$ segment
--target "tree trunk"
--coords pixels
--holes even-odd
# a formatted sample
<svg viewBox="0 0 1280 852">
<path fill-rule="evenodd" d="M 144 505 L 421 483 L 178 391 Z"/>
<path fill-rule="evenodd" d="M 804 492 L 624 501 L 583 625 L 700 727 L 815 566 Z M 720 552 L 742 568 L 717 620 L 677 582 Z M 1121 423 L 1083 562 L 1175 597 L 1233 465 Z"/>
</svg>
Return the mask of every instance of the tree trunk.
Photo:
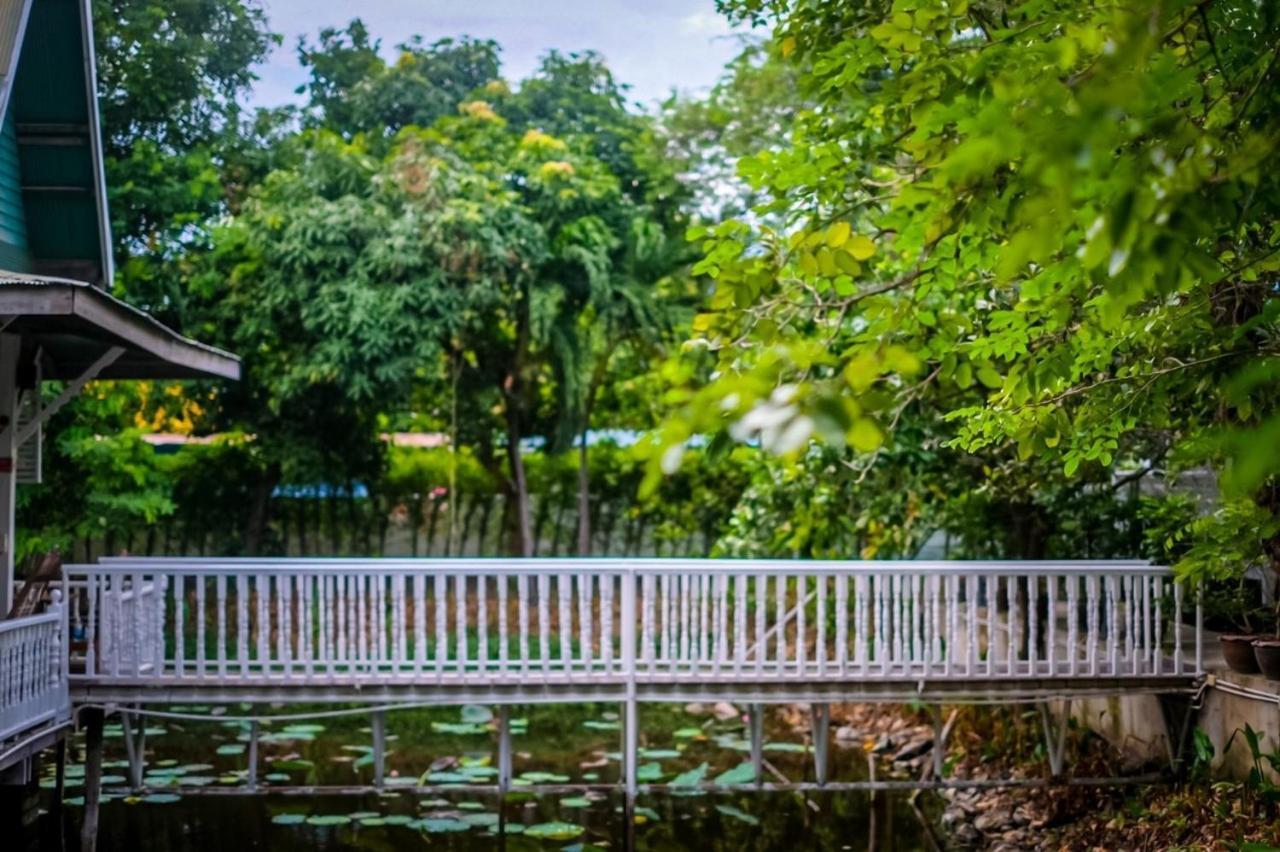
<svg viewBox="0 0 1280 852">
<path fill-rule="evenodd" d="M 534 549 L 527 482 L 521 450 L 519 444 L 521 436 L 518 421 L 518 417 L 509 412 L 508 419 L 508 455 L 511 472 L 515 503 L 516 529 L 517 535 L 513 545 L 518 544 L 518 548 L 512 546 L 513 551 L 526 558 L 532 557 Z"/>
<path fill-rule="evenodd" d="M 589 556 L 591 549 L 591 528 L 589 474 L 589 450 L 587 442 L 587 429 L 585 425 L 581 433 L 581 443 L 579 449 L 579 461 L 577 475 L 577 507 L 578 511 L 577 552 L 578 556 Z"/>
<path fill-rule="evenodd" d="M 254 486 L 247 522 L 244 546 L 246 554 L 253 556 L 261 555 L 270 512 L 271 496 L 280 480 L 281 470 L 278 464 L 273 463 L 261 472 Z"/>
</svg>

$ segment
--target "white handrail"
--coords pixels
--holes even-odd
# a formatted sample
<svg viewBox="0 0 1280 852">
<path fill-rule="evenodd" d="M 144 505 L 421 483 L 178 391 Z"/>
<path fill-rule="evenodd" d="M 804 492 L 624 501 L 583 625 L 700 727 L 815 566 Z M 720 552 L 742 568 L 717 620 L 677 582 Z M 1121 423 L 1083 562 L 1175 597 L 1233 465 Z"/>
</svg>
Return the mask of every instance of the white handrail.
<svg viewBox="0 0 1280 852">
<path fill-rule="evenodd" d="M 65 611 L 61 603 L 61 591 L 53 590 L 51 607 L 43 614 L 0 621 L 0 744 L 43 725 L 67 719 L 70 713 Z"/>
<path fill-rule="evenodd" d="M 539 685 L 807 682 L 884 680 L 949 681 L 1187 677 L 1200 671 L 1199 632 L 1182 618 L 1194 605 L 1167 568 L 1134 561 L 939 562 L 638 559 L 250 559 L 125 557 L 93 565 L 66 565 L 76 622 L 84 625 L 88 646 L 83 679 L 96 682 L 165 683 Z"/>
</svg>

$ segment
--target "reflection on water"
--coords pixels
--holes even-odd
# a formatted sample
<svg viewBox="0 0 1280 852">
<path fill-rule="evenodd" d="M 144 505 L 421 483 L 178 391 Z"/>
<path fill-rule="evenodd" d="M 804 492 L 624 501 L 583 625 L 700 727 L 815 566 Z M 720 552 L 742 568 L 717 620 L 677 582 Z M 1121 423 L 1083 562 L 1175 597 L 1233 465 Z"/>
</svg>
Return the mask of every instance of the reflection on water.
<svg viewBox="0 0 1280 852">
<path fill-rule="evenodd" d="M 623 794 L 608 787 L 619 778 L 619 726 L 612 706 L 556 705 L 512 709 L 516 786 L 506 797 L 473 787 L 494 784 L 496 746 L 487 709 L 476 707 L 389 711 L 385 790 L 347 794 L 309 790 L 314 785 L 358 787 L 373 784 L 368 716 L 267 724 L 262 729 L 258 795 L 246 792 L 248 722 L 149 720 L 147 742 L 147 790 L 135 796 L 120 788 L 127 772 L 120 726 L 106 728 L 106 799 L 101 810 L 98 849 L 104 852 L 162 849 L 177 852 L 434 848 L 575 849 L 854 849 L 907 850 L 932 848 L 926 830 L 903 796 L 857 792 L 696 792 L 677 789 L 696 780 L 740 783 L 748 749 L 742 720 L 689 715 L 680 707 L 644 706 L 639 771 L 642 782 L 673 784 L 678 788 L 640 795 L 634 814 L 634 835 L 628 838 Z M 60 832 L 74 850 L 81 817 L 83 768 L 75 762 L 69 768 L 62 825 L 54 813 L 51 766 L 41 786 L 43 814 L 19 848 L 58 848 Z M 791 781 L 812 780 L 812 757 L 802 734 L 769 723 L 765 754 L 771 771 Z M 847 781 L 865 778 L 865 755 L 858 747 L 832 751 L 831 780 Z M 183 708 L 199 714 L 270 713 L 269 709 L 236 706 Z M 538 794 L 519 788 L 531 784 L 583 784 L 587 789 Z M 430 793 L 397 789 L 398 785 L 432 785 Z M 71 755 L 82 760 L 81 744 L 73 741 Z"/>
</svg>

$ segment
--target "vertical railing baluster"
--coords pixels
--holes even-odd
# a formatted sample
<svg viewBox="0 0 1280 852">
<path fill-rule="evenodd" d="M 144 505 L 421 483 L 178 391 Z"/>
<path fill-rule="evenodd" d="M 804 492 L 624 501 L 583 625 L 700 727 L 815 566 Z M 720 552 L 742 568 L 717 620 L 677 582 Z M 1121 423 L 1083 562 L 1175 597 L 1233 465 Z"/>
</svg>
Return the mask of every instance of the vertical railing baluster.
<svg viewBox="0 0 1280 852">
<path fill-rule="evenodd" d="M 795 643 L 797 676 L 804 676 L 807 661 L 807 628 L 806 621 L 807 579 L 804 574 L 796 574 L 796 639 Z"/>
<path fill-rule="evenodd" d="M 1183 671 L 1183 588 L 1182 583 L 1175 580 L 1173 584 L 1174 601 L 1173 606 L 1174 643 L 1173 656 L 1173 674 L 1180 675 Z"/>
<path fill-rule="evenodd" d="M 185 673 L 185 638 L 184 634 L 185 606 L 185 574 L 175 573 L 172 585 L 172 592 L 174 612 L 174 673 L 176 677 L 183 677 Z"/>
<path fill-rule="evenodd" d="M 583 674 L 589 677 L 593 664 L 593 621 L 594 585 L 591 573 L 585 572 L 578 575 L 579 611 L 580 663 Z"/>
<path fill-rule="evenodd" d="M 508 643 L 508 613 L 509 577 L 505 572 L 495 575 L 495 581 L 497 589 L 498 646 L 497 650 L 499 675 L 505 677 L 508 673 L 509 652 Z"/>
<path fill-rule="evenodd" d="M 777 655 L 776 668 L 779 675 L 783 674 L 786 667 L 787 655 L 786 626 L 786 604 L 788 580 L 786 574 L 780 574 L 775 577 L 775 622 Z"/>
<path fill-rule="evenodd" d="M 815 649 L 815 656 L 816 676 L 821 677 L 825 674 L 828 652 L 826 639 L 827 619 L 826 607 L 827 601 L 827 575 L 819 572 L 815 577 L 817 588 L 815 615 L 816 626 Z"/>
<path fill-rule="evenodd" d="M 519 639 L 519 656 L 522 675 L 528 676 L 530 668 L 530 650 L 531 638 L 529 626 L 529 590 L 528 575 L 522 571 L 517 577 L 517 612 Z"/>
<path fill-rule="evenodd" d="M 617 579 L 616 575 L 609 571 L 600 575 L 600 635 L 601 665 L 605 674 L 610 674 L 615 664 L 613 606 L 614 596 L 614 589 Z"/>
<path fill-rule="evenodd" d="M 1057 648 L 1057 592 L 1059 580 L 1058 575 L 1048 575 L 1046 579 L 1047 609 L 1046 618 L 1046 652 L 1048 676 L 1053 678 L 1056 674 Z"/>
<path fill-rule="evenodd" d="M 1096 676 L 1098 672 L 1098 650 L 1100 642 L 1098 631 L 1100 603 L 1098 594 L 1099 578 L 1093 574 L 1086 576 L 1087 608 L 1087 651 L 1089 672 L 1091 676 Z"/>
<path fill-rule="evenodd" d="M 469 666 L 469 612 L 467 604 L 468 596 L 468 579 L 464 573 L 457 573 L 454 578 L 455 600 L 455 629 L 457 646 L 455 670 L 460 679 L 464 678 Z"/>
<path fill-rule="evenodd" d="M 835 579 L 835 613 L 837 666 L 841 677 L 847 676 L 848 670 L 848 636 L 847 632 L 848 620 L 848 575 L 842 571 Z"/>
<path fill-rule="evenodd" d="M 489 582 L 487 573 L 480 571 L 475 576 L 477 609 L 477 665 L 482 677 L 487 678 L 489 674 L 488 597 L 487 587 Z"/>
<path fill-rule="evenodd" d="M 1074 574 L 1067 574 L 1067 628 L 1066 649 L 1069 661 L 1068 674 L 1073 677 L 1077 674 L 1078 656 L 1077 626 L 1078 618 L 1077 598 L 1079 577 Z"/>
<path fill-rule="evenodd" d="M 563 674 L 568 675 L 571 669 L 572 644 L 574 635 L 570 605 L 572 590 L 572 576 L 567 574 L 556 575 L 556 582 L 558 598 L 558 617 L 557 634 L 559 641 L 559 653 Z"/>
<path fill-rule="evenodd" d="M 443 679 L 448 663 L 448 576 L 443 570 L 435 575 L 435 584 L 433 601 L 435 620 L 435 644 L 436 678 L 438 683 Z"/>
<path fill-rule="evenodd" d="M 742 678 L 742 667 L 747 657 L 747 610 L 746 606 L 747 590 L 747 577 L 742 574 L 735 574 L 733 578 L 733 673 L 735 678 Z"/>
<path fill-rule="evenodd" d="M 538 600 L 539 640 L 539 670 L 544 678 L 549 674 L 551 663 L 550 634 L 551 630 L 550 621 L 550 576 L 541 572 L 537 577 Z"/>
</svg>

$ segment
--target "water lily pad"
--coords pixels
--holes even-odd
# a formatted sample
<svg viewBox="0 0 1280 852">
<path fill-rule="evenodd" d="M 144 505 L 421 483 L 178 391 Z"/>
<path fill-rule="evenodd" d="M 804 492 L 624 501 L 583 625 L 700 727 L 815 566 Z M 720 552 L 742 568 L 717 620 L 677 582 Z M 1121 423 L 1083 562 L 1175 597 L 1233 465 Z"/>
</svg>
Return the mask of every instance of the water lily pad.
<svg viewBox="0 0 1280 852">
<path fill-rule="evenodd" d="M 360 819 L 358 821 L 360 825 L 370 827 L 384 826 L 387 824 L 385 819 L 379 816 L 374 817 L 368 817 Z"/>
<path fill-rule="evenodd" d="M 559 801 L 560 806 L 570 808 L 586 808 L 592 806 L 592 801 L 584 796 L 575 796 L 573 797 L 564 798 Z"/>
<path fill-rule="evenodd" d="M 352 820 L 358 820 L 367 818 L 380 817 L 383 815 L 379 812 L 373 811 L 358 811 L 347 814 Z"/>
<path fill-rule="evenodd" d="M 599 773 L 595 772 L 587 772 L 582 774 L 582 778 L 584 781 L 593 782 L 599 780 Z"/>
<path fill-rule="evenodd" d="M 498 775 L 498 769 L 488 766 L 463 766 L 458 773 L 469 778 L 490 778 Z"/>
<path fill-rule="evenodd" d="M 180 777 L 177 782 L 180 786 L 203 787 L 214 783 L 216 779 L 210 776 L 194 775 Z"/>
<path fill-rule="evenodd" d="M 727 805 L 718 804 L 714 807 L 720 813 L 752 826 L 757 826 L 761 823 L 758 818 L 735 807 Z"/>
<path fill-rule="evenodd" d="M 243 780 L 241 776 L 237 774 L 225 774 L 217 778 L 217 783 L 224 785 L 234 785 L 239 784 Z"/>
<path fill-rule="evenodd" d="M 566 783 L 570 780 L 569 776 L 542 771 L 528 771 L 521 774 L 513 783 L 535 784 L 560 783 Z"/>
<path fill-rule="evenodd" d="M 703 781 L 709 769 L 709 765 L 705 762 L 697 768 L 681 773 L 674 778 L 671 782 L 671 787 L 695 787 Z"/>
<path fill-rule="evenodd" d="M 264 775 L 264 780 L 275 783 L 287 782 L 291 780 L 291 778 L 288 774 L 279 772 L 271 772 Z"/>
<path fill-rule="evenodd" d="M 482 813 L 467 813 L 460 818 L 469 825 L 476 827 L 488 827 L 498 825 L 500 821 L 500 817 L 497 813 L 484 812 Z"/>
<path fill-rule="evenodd" d="M 281 730 L 287 733 L 295 734 L 300 733 L 309 734 L 313 734 L 321 732 L 325 730 L 325 725 L 316 723 L 297 723 L 287 725 Z"/>
<path fill-rule="evenodd" d="M 418 783 L 418 779 L 411 776 L 385 776 L 382 780 L 383 786 L 391 787 L 416 786 Z"/>
<path fill-rule="evenodd" d="M 351 820 L 346 814 L 336 815 L 317 815 L 311 816 L 306 819 L 307 824 L 318 826 L 333 826 L 350 824 Z"/>
<path fill-rule="evenodd" d="M 303 823 L 307 820 L 307 815 L 298 813 L 282 813 L 272 817 L 272 823 L 283 825 L 295 825 Z"/>
<path fill-rule="evenodd" d="M 64 798 L 63 803 L 69 806 L 80 807 L 84 806 L 85 801 L 83 796 L 78 796 L 74 797 Z"/>
<path fill-rule="evenodd" d="M 809 750 L 804 744 L 789 742 L 775 742 L 773 743 L 767 743 L 763 745 L 763 751 L 780 752 L 803 753 Z"/>
<path fill-rule="evenodd" d="M 531 837 L 553 840 L 571 840 L 580 836 L 585 832 L 585 828 L 576 824 L 561 822 L 550 822 L 537 824 L 526 828 L 524 834 Z"/>
<path fill-rule="evenodd" d="M 214 768 L 211 764 L 203 763 L 195 763 L 191 764 L 185 764 L 178 768 L 184 773 L 197 773 L 206 772 Z"/>
<path fill-rule="evenodd" d="M 408 825 L 414 821 L 414 817 L 403 814 L 392 814 L 384 817 L 384 822 L 388 825 Z"/>
<path fill-rule="evenodd" d="M 154 766 L 159 769 L 164 769 L 177 767 L 178 761 L 175 759 L 165 759 L 154 762 Z"/>
<path fill-rule="evenodd" d="M 229 743 L 217 747 L 216 754 L 223 756 L 232 756 L 244 754 L 246 748 L 245 744 L 235 743 Z"/>
<path fill-rule="evenodd" d="M 180 795 L 169 793 L 154 793 L 144 797 L 143 802 L 150 804 L 165 804 L 172 803 L 182 800 Z"/>
<path fill-rule="evenodd" d="M 637 806 L 633 809 L 636 822 L 649 821 L 656 822 L 660 820 L 659 814 L 652 808 L 644 806 Z"/>
<path fill-rule="evenodd" d="M 701 728 L 693 727 L 686 727 L 675 730 L 673 736 L 678 739 L 682 739 L 703 738 L 705 735 Z"/>
<path fill-rule="evenodd" d="M 441 798 L 430 798 L 426 799 L 420 800 L 419 807 L 431 809 L 434 808 L 449 807 L 452 803 L 450 800 Z"/>
<path fill-rule="evenodd" d="M 109 774 L 101 776 L 100 783 L 107 786 L 114 785 L 123 784 L 127 782 L 127 778 L 125 776 L 116 774 Z"/>
<path fill-rule="evenodd" d="M 594 730 L 600 730 L 613 731 L 620 730 L 620 723 L 616 721 L 587 720 L 583 722 L 583 727 Z"/>
<path fill-rule="evenodd" d="M 674 749 L 657 749 L 641 748 L 638 753 L 640 757 L 652 760 L 657 760 L 677 758 L 680 756 L 680 752 Z"/>
<path fill-rule="evenodd" d="M 470 735 L 487 734 L 489 731 L 488 725 L 462 722 L 457 723 L 445 722 L 431 722 L 432 731 L 436 733 L 462 735 Z"/>
<path fill-rule="evenodd" d="M 470 825 L 462 820 L 448 817 L 444 818 L 425 818 L 417 820 L 410 824 L 413 827 L 417 827 L 428 833 L 449 833 L 464 832 L 470 830 Z"/>
<path fill-rule="evenodd" d="M 456 772 L 428 772 L 420 779 L 423 783 L 444 784 L 464 784 L 468 783 L 472 780 L 469 776 Z"/>
<path fill-rule="evenodd" d="M 728 786 L 749 784 L 755 782 L 755 768 L 750 761 L 741 763 L 737 766 L 722 773 L 715 778 L 713 783 L 722 786 Z"/>
<path fill-rule="evenodd" d="M 663 777 L 664 772 L 660 764 L 656 762 L 649 762 L 638 766 L 636 772 L 636 777 L 639 782 L 646 783 L 658 782 Z"/>
<path fill-rule="evenodd" d="M 493 715 L 490 709 L 484 706 L 471 704 L 473 705 L 464 705 L 461 709 L 461 720 L 466 723 L 479 724 L 486 724 L 492 720 Z"/>
<path fill-rule="evenodd" d="M 481 811 L 485 809 L 485 805 L 483 803 L 474 801 L 465 801 L 457 803 L 456 807 L 461 810 L 476 811 Z"/>
</svg>

